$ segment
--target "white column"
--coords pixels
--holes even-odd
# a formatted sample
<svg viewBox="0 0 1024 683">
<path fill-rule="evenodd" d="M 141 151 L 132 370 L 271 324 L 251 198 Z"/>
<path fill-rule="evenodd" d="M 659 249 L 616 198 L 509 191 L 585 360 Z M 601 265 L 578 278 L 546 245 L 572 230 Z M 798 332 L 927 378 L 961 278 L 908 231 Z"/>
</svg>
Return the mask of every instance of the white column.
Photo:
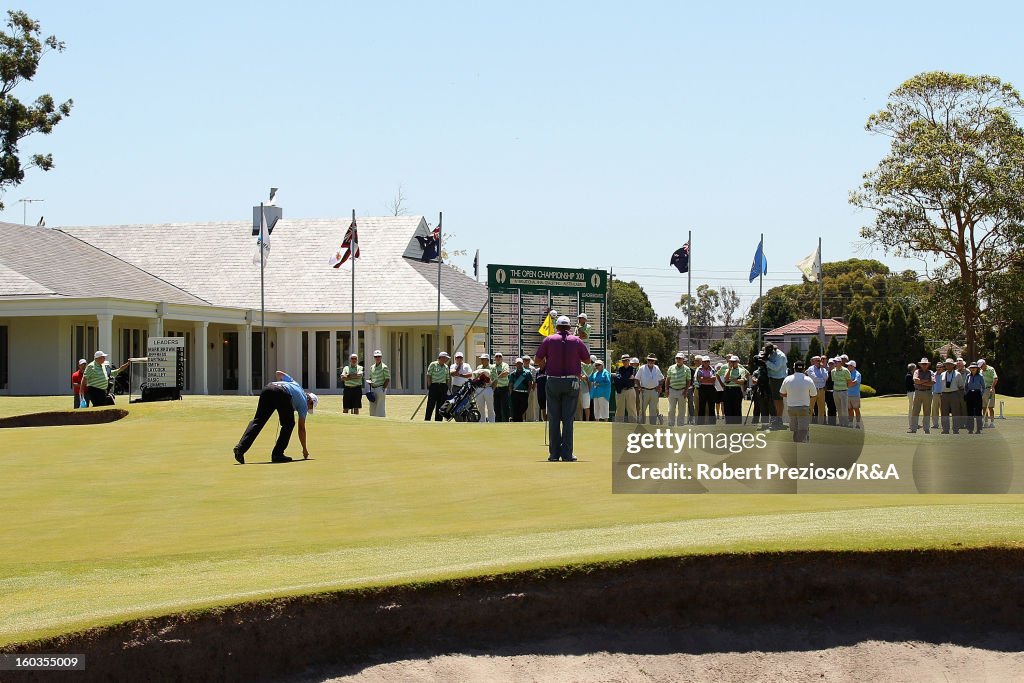
<svg viewBox="0 0 1024 683">
<path fill-rule="evenodd" d="M 97 338 L 98 348 L 91 351 L 102 350 L 108 354 L 114 353 L 113 345 L 112 326 L 113 314 L 97 314 L 98 325 L 97 330 L 98 340 Z"/>
<path fill-rule="evenodd" d="M 312 328 L 307 331 L 307 345 L 308 367 L 302 368 L 308 375 L 309 380 L 307 390 L 312 391 L 316 384 L 316 351 L 315 328 Z M 300 334 L 300 342 L 301 340 L 301 332 Z M 301 381 L 300 377 L 297 381 Z"/>
<path fill-rule="evenodd" d="M 277 366 L 271 369 L 271 373 L 279 369 L 288 373 L 301 382 L 302 371 L 301 366 L 301 331 L 293 328 L 278 328 L 277 346 L 278 354 L 278 361 Z"/>
<path fill-rule="evenodd" d="M 252 326 L 248 324 L 237 326 L 239 337 L 239 362 L 238 373 L 239 377 L 238 386 L 238 391 L 239 395 L 250 395 L 252 392 L 251 380 L 252 362 Z"/>
<path fill-rule="evenodd" d="M 467 350 L 464 343 L 462 341 L 463 335 L 465 334 L 466 330 L 464 325 L 453 325 L 451 326 L 454 348 L 448 351 L 453 354 L 461 349 L 465 353 Z"/>
<path fill-rule="evenodd" d="M 193 393 L 203 395 L 208 394 L 208 361 L 210 353 L 208 335 L 208 321 L 194 322 L 194 338 L 195 350 L 193 356 Z"/>
<path fill-rule="evenodd" d="M 328 365 L 329 373 L 329 388 L 333 390 L 336 384 L 339 370 L 336 349 L 337 331 L 333 329 L 329 331 Z"/>
</svg>

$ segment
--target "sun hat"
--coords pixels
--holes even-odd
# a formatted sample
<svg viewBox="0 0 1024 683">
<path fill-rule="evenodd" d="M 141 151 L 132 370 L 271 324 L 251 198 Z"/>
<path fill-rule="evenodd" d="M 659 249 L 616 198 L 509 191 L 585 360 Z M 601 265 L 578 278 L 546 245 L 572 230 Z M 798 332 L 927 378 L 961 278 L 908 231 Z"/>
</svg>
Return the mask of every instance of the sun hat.
<svg viewBox="0 0 1024 683">
<path fill-rule="evenodd" d="M 96 359 L 102 357 L 106 357 L 107 355 L 106 353 L 100 350 L 97 350 L 94 355 L 94 359 Z"/>
</svg>

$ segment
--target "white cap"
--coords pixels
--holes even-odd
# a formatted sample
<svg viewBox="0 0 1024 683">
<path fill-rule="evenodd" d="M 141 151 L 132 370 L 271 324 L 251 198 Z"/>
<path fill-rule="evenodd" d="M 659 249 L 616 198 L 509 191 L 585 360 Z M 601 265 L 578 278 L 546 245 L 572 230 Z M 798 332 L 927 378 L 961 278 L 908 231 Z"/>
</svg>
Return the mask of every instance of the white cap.
<svg viewBox="0 0 1024 683">
<path fill-rule="evenodd" d="M 514 362 L 517 364 L 522 363 L 524 362 L 522 358 L 521 357 L 517 357 Z"/>
<path fill-rule="evenodd" d="M 376 350 L 373 352 L 373 356 L 376 357 L 380 357 L 382 356 L 382 352 L 380 350 Z"/>
<path fill-rule="evenodd" d="M 584 313 L 580 313 L 578 316 L 578 318 L 587 319 L 587 315 Z"/>
<path fill-rule="evenodd" d="M 107 355 L 106 353 L 100 350 L 97 350 L 94 355 L 94 359 L 97 359 L 101 357 L 106 357 Z"/>
<path fill-rule="evenodd" d="M 591 363 L 596 362 L 597 358 L 595 355 L 591 355 L 590 357 Z"/>
<path fill-rule="evenodd" d="M 503 354 L 500 352 L 495 352 L 494 355 L 495 358 L 499 357 L 503 357 Z"/>
<path fill-rule="evenodd" d="M 710 357 L 708 356 L 697 356 L 701 363 L 702 362 L 710 362 Z"/>
<path fill-rule="evenodd" d="M 685 359 L 686 355 L 682 352 L 678 352 L 674 357 L 678 359 L 681 358 Z"/>
<path fill-rule="evenodd" d="M 984 359 L 979 359 L 977 362 L 979 366 L 987 365 L 986 364 L 986 360 Z"/>
<path fill-rule="evenodd" d="M 490 356 L 486 353 L 484 353 L 479 356 L 479 359 L 484 359 L 489 360 L 490 358 Z"/>
<path fill-rule="evenodd" d="M 855 368 L 857 367 L 857 364 L 855 360 L 849 360 L 846 364 Z"/>
<path fill-rule="evenodd" d="M 84 359 L 79 359 L 78 363 L 79 365 L 83 364 L 87 364 L 87 360 L 83 358 Z"/>
<path fill-rule="evenodd" d="M 448 353 L 444 351 L 443 351 L 438 354 L 438 357 L 442 357 L 446 358 L 450 357 Z M 457 353 L 456 356 L 462 355 Z"/>
<path fill-rule="evenodd" d="M 570 326 L 572 321 L 566 316 L 559 316 L 556 321 L 556 326 Z"/>
<path fill-rule="evenodd" d="M 313 393 L 308 393 L 308 397 L 312 404 L 312 408 L 308 409 L 311 413 L 317 407 L 318 403 L 318 396 Z"/>
<path fill-rule="evenodd" d="M 730 355 L 728 358 L 729 363 L 730 362 L 738 362 L 739 360 L 738 356 L 734 355 Z"/>
<path fill-rule="evenodd" d="M 640 363 L 639 358 L 635 357 L 631 357 L 630 360 L 630 362 L 631 364 L 636 363 Z"/>
<path fill-rule="evenodd" d="M 845 361 L 849 360 L 849 356 L 845 354 L 842 354 L 839 358 L 845 362 Z"/>
<path fill-rule="evenodd" d="M 604 365 L 604 363 L 602 360 L 598 359 L 597 358 L 594 362 L 595 365 Z"/>
<path fill-rule="evenodd" d="M 455 358 L 464 357 L 464 355 L 462 351 L 457 351 L 455 354 Z"/>
</svg>

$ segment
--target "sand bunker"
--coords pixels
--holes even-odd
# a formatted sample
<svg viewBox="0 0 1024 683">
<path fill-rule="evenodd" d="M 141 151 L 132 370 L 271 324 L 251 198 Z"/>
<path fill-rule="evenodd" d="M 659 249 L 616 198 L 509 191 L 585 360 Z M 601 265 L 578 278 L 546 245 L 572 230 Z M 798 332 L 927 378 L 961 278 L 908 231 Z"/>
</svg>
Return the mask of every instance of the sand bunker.
<svg viewBox="0 0 1024 683">
<path fill-rule="evenodd" d="M 1019 679 L 1024 673 L 1020 651 L 1024 649 L 1024 551 L 1008 548 L 953 551 L 803 552 L 663 558 L 552 569 L 405 586 L 307 596 L 133 622 L 13 648 L 7 651 L 85 653 L 88 671 L 75 673 L 74 680 L 245 680 L 318 681 L 356 674 L 362 680 L 818 680 Z"/>
<path fill-rule="evenodd" d="M 0 428 L 44 427 L 57 426 L 103 424 L 113 422 L 121 419 L 128 415 L 128 411 L 115 408 L 102 408 L 100 409 L 89 409 L 45 412 L 21 415 L 4 418 L 0 418 Z"/>
</svg>

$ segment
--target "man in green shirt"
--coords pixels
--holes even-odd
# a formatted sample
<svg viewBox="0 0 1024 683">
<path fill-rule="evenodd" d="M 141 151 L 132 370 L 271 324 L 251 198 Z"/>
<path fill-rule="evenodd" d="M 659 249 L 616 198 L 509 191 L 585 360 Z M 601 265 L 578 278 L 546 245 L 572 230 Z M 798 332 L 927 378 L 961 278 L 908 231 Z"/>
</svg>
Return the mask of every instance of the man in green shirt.
<svg viewBox="0 0 1024 683">
<path fill-rule="evenodd" d="M 743 393 L 746 387 L 749 373 L 744 367 L 740 365 L 738 356 L 730 355 L 727 359 L 727 365 L 720 369 L 718 373 L 721 378 L 725 389 L 723 397 L 723 414 L 728 424 L 738 424 L 742 422 L 742 405 Z"/>
<path fill-rule="evenodd" d="M 373 352 L 374 363 L 370 368 L 368 372 L 368 376 L 370 387 L 375 400 L 370 403 L 370 415 L 377 417 L 386 417 L 385 407 L 386 394 L 390 381 L 390 371 L 387 365 L 382 362 L 382 353 L 379 349 Z"/>
<path fill-rule="evenodd" d="M 985 389 L 983 397 L 983 407 L 982 414 L 983 418 L 988 420 L 987 427 L 995 427 L 994 418 L 995 395 L 996 385 L 998 381 L 998 376 L 995 368 L 988 364 L 985 359 L 979 359 L 977 362 L 980 368 L 979 373 L 984 379 Z"/>
<path fill-rule="evenodd" d="M 681 426 L 685 425 L 686 403 L 686 397 L 687 389 L 691 382 L 691 369 L 685 364 L 686 356 L 682 351 L 675 355 L 675 363 L 666 370 L 666 383 L 668 398 L 668 427 Z"/>
<path fill-rule="evenodd" d="M 576 336 L 586 342 L 588 341 L 593 327 L 587 322 L 588 319 L 586 313 L 580 313 L 578 317 L 577 329 Z"/>
<path fill-rule="evenodd" d="M 848 392 L 849 384 L 852 379 L 851 373 L 842 362 L 831 370 L 831 377 L 833 381 L 833 399 L 836 407 L 839 425 L 843 427 L 849 427 L 849 407 Z"/>
<path fill-rule="evenodd" d="M 492 376 L 494 380 L 495 417 L 497 422 L 510 422 L 510 402 L 509 379 L 511 368 L 509 364 L 503 361 L 503 354 L 497 351 L 494 355 L 494 367 Z"/>
<path fill-rule="evenodd" d="M 447 399 L 448 392 L 449 370 L 448 366 L 449 356 L 448 352 L 441 351 L 437 360 L 429 364 L 426 370 L 426 380 L 428 391 L 425 420 L 430 421 L 433 412 L 435 421 L 443 421 L 440 411 L 441 407 Z"/>
<path fill-rule="evenodd" d="M 351 353 L 349 363 L 342 371 L 343 391 L 343 413 L 350 413 L 357 415 L 361 407 L 363 386 L 363 377 L 364 367 L 358 364 L 358 357 L 357 353 Z"/>
<path fill-rule="evenodd" d="M 86 366 L 83 372 L 79 395 L 85 397 L 90 406 L 104 406 L 115 404 L 108 394 L 110 381 L 119 373 L 129 366 L 128 361 L 115 370 L 111 370 L 104 351 L 96 351 L 94 355 L 94 361 Z"/>
</svg>

